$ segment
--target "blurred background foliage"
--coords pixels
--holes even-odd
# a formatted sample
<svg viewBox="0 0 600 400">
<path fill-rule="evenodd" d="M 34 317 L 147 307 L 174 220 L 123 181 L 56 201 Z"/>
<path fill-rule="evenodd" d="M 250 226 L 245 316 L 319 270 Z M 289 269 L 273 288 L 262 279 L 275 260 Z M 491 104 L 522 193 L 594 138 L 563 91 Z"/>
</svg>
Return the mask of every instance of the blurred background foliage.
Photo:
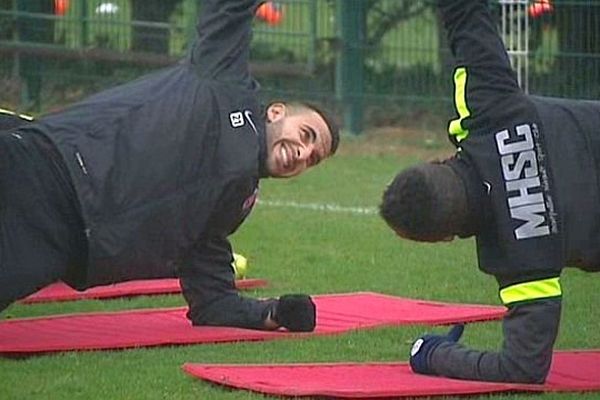
<svg viewBox="0 0 600 400">
<path fill-rule="evenodd" d="M 269 4 L 270 9 L 257 13 L 251 54 L 253 71 L 262 84 L 266 101 L 275 98 L 296 98 L 325 103 L 343 115 L 345 125 L 355 134 L 365 127 L 427 121 L 429 117 L 450 116 L 452 94 L 450 68 L 452 64 L 437 14 L 431 0 L 279 0 Z M 196 20 L 203 4 L 197 0 L 0 0 L 0 103 L 28 112 L 39 113 L 62 107 L 90 93 L 134 78 L 153 69 L 172 64 L 185 55 L 194 37 Z M 541 1 L 504 0 L 492 4 L 500 25 L 518 33 L 518 49 L 512 41 L 506 46 L 517 53 L 525 48 L 527 90 L 535 94 L 593 99 L 600 97 L 600 0 L 547 0 Z"/>
</svg>

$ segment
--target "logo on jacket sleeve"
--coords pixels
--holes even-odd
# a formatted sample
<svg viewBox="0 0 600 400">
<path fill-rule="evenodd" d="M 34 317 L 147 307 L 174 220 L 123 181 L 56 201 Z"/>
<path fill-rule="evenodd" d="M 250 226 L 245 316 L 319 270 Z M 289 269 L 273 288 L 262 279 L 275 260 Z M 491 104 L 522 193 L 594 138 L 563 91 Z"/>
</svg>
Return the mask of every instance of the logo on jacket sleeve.
<svg viewBox="0 0 600 400">
<path fill-rule="evenodd" d="M 523 124 L 516 127 L 514 132 L 507 129 L 499 132 L 495 135 L 507 195 L 507 201 L 511 218 L 522 222 L 514 231 L 515 236 L 518 240 L 545 236 L 556 230 L 556 223 L 553 219 L 553 202 L 550 194 L 548 173 L 544 161 L 545 156 L 539 142 L 539 133 L 536 125 Z"/>
<path fill-rule="evenodd" d="M 239 111 L 235 111 L 237 112 L 231 112 L 229 116 L 231 125 L 233 128 L 237 128 L 241 127 L 245 125 L 245 121 L 243 113 Z"/>
<path fill-rule="evenodd" d="M 244 212 L 248 212 L 251 210 L 255 203 L 258 195 L 258 188 L 255 188 L 252 194 L 247 198 L 245 200 L 242 206 L 242 208 Z"/>
<path fill-rule="evenodd" d="M 253 132 L 258 135 L 258 132 L 255 124 L 252 118 L 253 113 L 249 110 L 245 110 L 243 111 L 234 111 L 229 114 L 230 123 L 233 128 L 238 128 L 242 127 L 246 125 L 246 122 L 251 127 Z"/>
<path fill-rule="evenodd" d="M 257 186 L 251 195 L 246 198 L 243 203 L 240 217 L 240 221 L 239 223 L 243 222 L 248 216 L 251 212 L 256 202 L 259 190 Z"/>
</svg>

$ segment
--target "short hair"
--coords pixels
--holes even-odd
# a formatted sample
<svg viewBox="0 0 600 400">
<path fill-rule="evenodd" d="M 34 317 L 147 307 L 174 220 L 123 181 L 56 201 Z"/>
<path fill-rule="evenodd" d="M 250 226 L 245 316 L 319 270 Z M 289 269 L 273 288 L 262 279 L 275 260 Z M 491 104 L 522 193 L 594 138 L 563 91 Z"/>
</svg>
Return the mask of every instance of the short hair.
<svg viewBox="0 0 600 400">
<path fill-rule="evenodd" d="M 379 207 L 380 215 L 384 220 L 394 231 L 402 233 L 402 236 L 416 240 L 420 237 L 428 235 L 435 222 L 432 217 L 432 194 L 427 182 L 426 177 L 422 172 L 415 168 L 410 168 L 400 173 L 398 173 L 383 193 L 382 202 Z"/>
<path fill-rule="evenodd" d="M 331 146 L 330 155 L 335 154 L 339 146 L 340 138 L 340 127 L 337 121 L 333 116 L 333 115 L 323 108 L 316 104 L 304 101 L 273 101 L 267 106 L 267 110 L 271 104 L 278 103 L 282 103 L 294 110 L 310 110 L 315 112 L 321 116 L 329 130 L 331 138 Z"/>
<path fill-rule="evenodd" d="M 431 242 L 439 241 L 450 236 L 462 234 L 467 216 L 467 201 L 465 188 L 461 180 L 449 166 L 439 163 L 427 163 L 411 167 L 399 173 L 388 186 L 384 192 L 379 210 L 381 216 L 391 228 L 401 236 L 413 240 Z"/>
</svg>

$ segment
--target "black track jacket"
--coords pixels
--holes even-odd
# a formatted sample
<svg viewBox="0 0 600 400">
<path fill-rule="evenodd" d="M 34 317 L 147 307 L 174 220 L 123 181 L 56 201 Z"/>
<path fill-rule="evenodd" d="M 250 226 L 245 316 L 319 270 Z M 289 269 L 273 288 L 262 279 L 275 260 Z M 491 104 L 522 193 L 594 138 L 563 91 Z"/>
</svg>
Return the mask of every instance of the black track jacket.
<svg viewBox="0 0 600 400">
<path fill-rule="evenodd" d="M 197 30 L 198 36 L 189 57 L 174 66 L 93 96 L 63 111 L 46 116 L 26 128 L 41 132 L 52 140 L 64 158 L 78 196 L 89 246 L 87 268 L 71 271 L 65 281 L 78 288 L 132 279 L 174 276 L 179 274 L 185 296 L 190 305 L 189 315 L 194 323 L 261 328 L 268 303 L 243 298 L 235 291 L 231 249 L 226 236 L 234 232 L 251 210 L 257 193 L 265 144 L 265 123 L 257 98 L 258 84 L 250 77 L 248 61 L 252 19 L 259 0 L 203 0 Z"/>
<path fill-rule="evenodd" d="M 27 123 L 32 121 L 32 117 L 23 114 L 19 114 L 12 111 L 6 109 L 0 108 L 0 131 L 9 130 L 14 129 Z"/>
<path fill-rule="evenodd" d="M 480 352 L 457 344 L 443 343 L 432 353 L 429 360 L 436 374 L 459 378 L 493 381 L 543 382 L 550 367 L 553 346 L 559 327 L 562 292 L 559 279 L 563 267 L 572 266 L 591 271 L 600 270 L 600 188 L 598 175 L 600 158 L 600 103 L 528 96 L 521 92 L 486 0 L 440 0 L 439 5 L 457 67 L 454 74 L 457 118 L 449 124 L 450 137 L 460 150 L 449 163 L 463 179 L 471 194 L 472 208 L 485 216 L 477 230 L 477 246 L 480 269 L 496 277 L 500 287 L 500 297 L 509 310 L 503 322 L 504 342 L 500 352 Z"/>
</svg>

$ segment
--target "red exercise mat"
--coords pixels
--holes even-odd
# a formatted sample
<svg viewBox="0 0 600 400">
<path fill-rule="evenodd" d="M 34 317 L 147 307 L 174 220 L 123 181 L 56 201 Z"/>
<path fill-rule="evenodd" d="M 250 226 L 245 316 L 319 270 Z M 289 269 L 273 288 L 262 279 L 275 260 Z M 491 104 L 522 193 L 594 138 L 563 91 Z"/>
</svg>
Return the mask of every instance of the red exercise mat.
<svg viewBox="0 0 600 400">
<path fill-rule="evenodd" d="M 550 374 L 545 384 L 537 385 L 479 382 L 427 376 L 413 373 L 407 363 L 369 363 L 365 364 L 353 363 L 311 364 L 251 365 L 187 364 L 183 365 L 183 370 L 194 377 L 233 388 L 249 390 L 265 394 L 290 397 L 307 396 L 338 398 L 390 398 L 486 394 L 498 392 L 557 392 L 600 391 L 600 350 L 587 351 L 555 352 Z"/>
<path fill-rule="evenodd" d="M 148 295 L 174 294 L 181 293 L 181 289 L 179 279 L 173 278 L 171 279 L 155 279 L 131 281 L 109 285 L 93 287 L 84 291 L 78 291 L 61 282 L 54 283 L 29 296 L 20 302 L 28 304 L 35 303 L 67 301 L 90 299 L 102 299 Z M 268 286 L 267 280 L 257 279 L 244 279 L 235 281 L 237 289 L 248 289 Z"/>
<path fill-rule="evenodd" d="M 314 333 L 289 333 L 282 330 L 274 332 L 224 327 L 193 327 L 185 317 L 186 307 L 66 315 L 47 317 L 6 320 L 0 322 L 0 353 L 7 355 L 21 355 L 59 351 L 117 349 L 148 346 L 265 340 L 340 333 L 358 329 L 409 324 L 444 324 L 499 319 L 504 315 L 505 309 L 500 307 L 454 304 L 414 300 L 375 293 L 362 292 L 356 293 L 314 296 L 317 307 L 317 327 Z"/>
</svg>

